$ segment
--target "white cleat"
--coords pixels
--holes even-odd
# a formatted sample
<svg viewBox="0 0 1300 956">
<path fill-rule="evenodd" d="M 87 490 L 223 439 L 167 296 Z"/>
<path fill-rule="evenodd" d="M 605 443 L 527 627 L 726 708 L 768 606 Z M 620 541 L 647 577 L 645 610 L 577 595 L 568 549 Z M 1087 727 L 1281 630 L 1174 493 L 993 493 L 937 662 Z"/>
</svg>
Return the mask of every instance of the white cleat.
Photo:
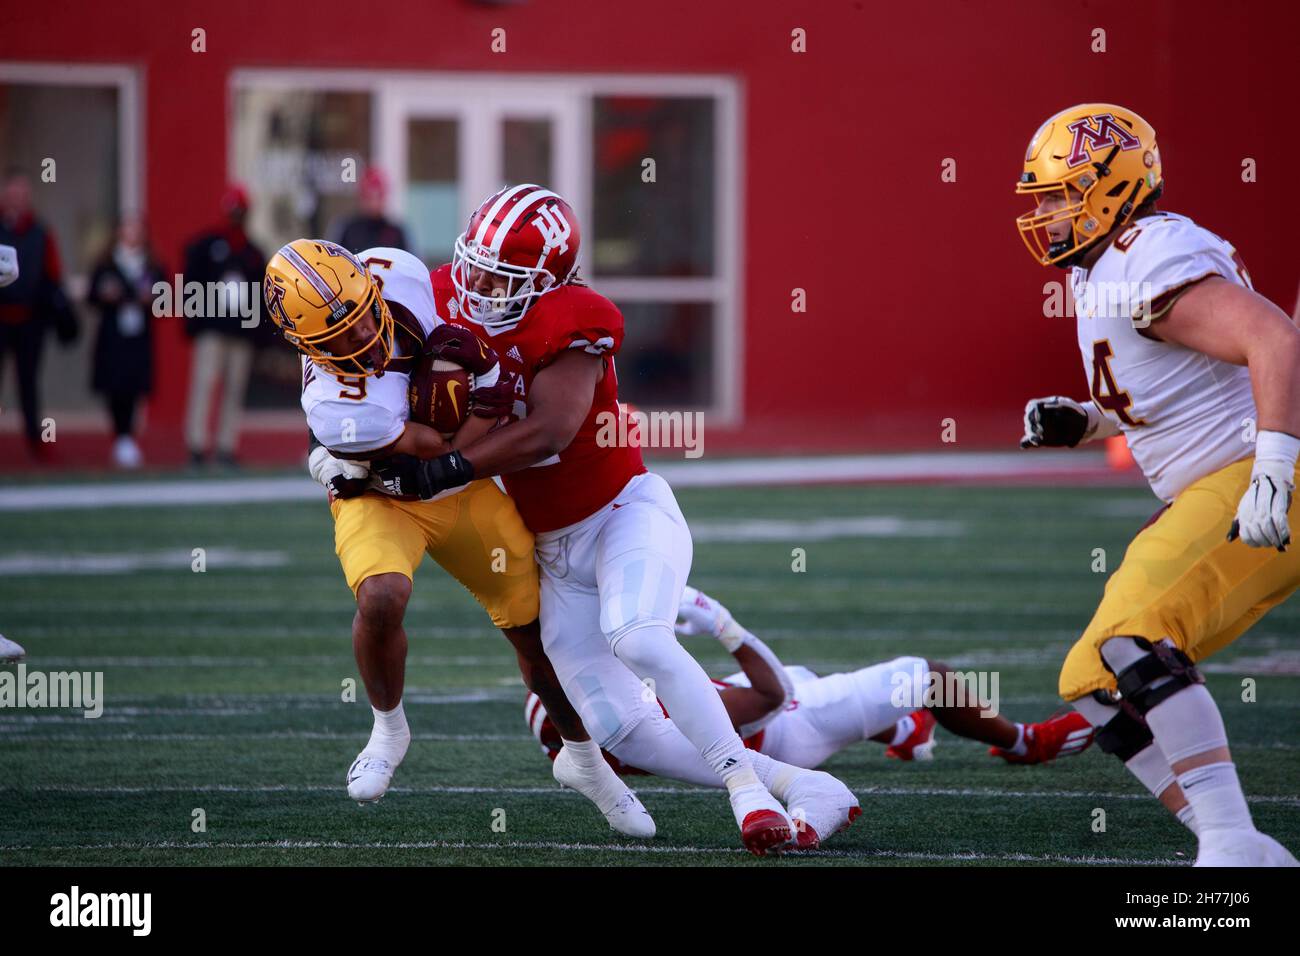
<svg viewBox="0 0 1300 956">
<path fill-rule="evenodd" d="M 23 659 L 26 655 L 25 649 L 19 644 L 0 635 L 0 663 L 6 663 L 15 662 Z"/>
<path fill-rule="evenodd" d="M 796 777 L 787 790 L 787 804 L 796 828 L 797 850 L 817 849 L 822 841 L 847 828 L 862 813 L 858 799 L 844 784 L 830 774 L 820 771 L 805 771 Z"/>
<path fill-rule="evenodd" d="M 645 839 L 653 838 L 657 832 L 654 820 L 637 797 L 602 759 L 593 771 L 585 771 L 574 763 L 567 748 L 561 748 L 552 765 L 554 779 L 562 786 L 579 792 L 597 806 L 613 830 L 623 835 Z"/>
<path fill-rule="evenodd" d="M 387 738 L 391 746 L 371 749 L 374 737 L 354 761 L 346 776 L 348 795 L 360 805 L 377 802 L 388 790 L 394 773 L 405 757 L 410 741 L 409 731 L 401 738 Z"/>
<path fill-rule="evenodd" d="M 730 791 L 729 796 L 735 819 L 741 830 L 742 844 L 754 855 L 763 856 L 769 853 L 779 853 L 788 848 L 794 848 L 795 838 L 794 825 L 786 811 L 764 786 L 759 784 Z"/>
<path fill-rule="evenodd" d="M 1296 867 L 1300 865 L 1292 854 L 1272 837 L 1255 830 L 1235 830 L 1212 830 L 1203 832 L 1199 839 L 1198 854 L 1195 867 Z"/>
</svg>

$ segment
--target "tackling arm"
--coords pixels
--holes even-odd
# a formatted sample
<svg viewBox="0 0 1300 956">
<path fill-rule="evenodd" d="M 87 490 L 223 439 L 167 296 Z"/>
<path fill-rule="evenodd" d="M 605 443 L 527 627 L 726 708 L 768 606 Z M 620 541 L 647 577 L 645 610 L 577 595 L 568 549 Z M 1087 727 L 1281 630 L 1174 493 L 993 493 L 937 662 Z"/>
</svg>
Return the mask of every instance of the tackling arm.
<svg viewBox="0 0 1300 956">
<path fill-rule="evenodd" d="M 591 408 L 595 388 L 603 373 L 603 359 L 574 348 L 563 353 L 534 377 L 529 393 L 527 416 L 474 442 L 464 449 L 464 455 L 477 478 L 522 470 L 560 452 L 570 444 Z"/>
</svg>

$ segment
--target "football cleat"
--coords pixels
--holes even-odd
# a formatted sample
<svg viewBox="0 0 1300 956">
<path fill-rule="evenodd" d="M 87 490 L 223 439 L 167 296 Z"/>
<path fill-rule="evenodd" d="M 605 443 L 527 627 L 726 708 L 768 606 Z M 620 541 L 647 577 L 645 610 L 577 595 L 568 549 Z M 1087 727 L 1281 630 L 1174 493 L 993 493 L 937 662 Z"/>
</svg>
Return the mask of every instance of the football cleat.
<svg viewBox="0 0 1300 956">
<path fill-rule="evenodd" d="M 907 761 L 915 760 L 920 761 L 932 760 L 933 756 L 936 719 L 928 709 L 919 709 L 910 715 L 916 724 L 913 732 L 901 744 L 889 746 L 886 751 L 886 757 Z"/>
<path fill-rule="evenodd" d="M 729 793 L 734 816 L 741 830 L 742 844 L 754 855 L 763 856 L 770 852 L 778 852 L 794 845 L 794 828 L 790 818 L 777 800 L 761 785 L 737 788 Z"/>
<path fill-rule="evenodd" d="M 400 762 L 400 758 L 396 763 L 382 756 L 363 751 L 351 765 L 346 778 L 348 795 L 360 805 L 376 802 L 384 796 L 391 782 L 396 767 Z"/>
<path fill-rule="evenodd" d="M 1198 852 L 1195 867 L 1296 867 L 1300 865 L 1292 854 L 1272 837 L 1254 830 L 1229 829 L 1204 831 L 1199 838 Z"/>
<path fill-rule="evenodd" d="M 998 747 L 990 747 L 989 754 L 1003 759 L 1012 764 L 1036 764 L 1048 762 L 1060 756 L 1070 756 L 1080 754 L 1089 747 L 1097 729 L 1078 711 L 1070 710 L 1055 715 L 1043 722 L 1024 726 L 1025 754 L 1019 755 Z"/>
<path fill-rule="evenodd" d="M 26 655 L 25 649 L 19 644 L 0 635 L 0 663 L 4 663 L 15 662 L 23 659 Z"/>
<path fill-rule="evenodd" d="M 859 801 L 845 785 L 830 774 L 820 771 L 805 771 L 797 776 L 787 790 L 787 805 L 796 830 L 796 850 L 818 849 L 822 841 L 848 828 L 861 813 Z"/>
<path fill-rule="evenodd" d="M 652 817 L 634 793 L 619 778 L 603 759 L 590 773 L 577 766 L 567 748 L 563 748 L 554 756 L 552 769 L 554 778 L 560 785 L 580 793 L 597 806 L 613 830 L 627 836 L 649 839 L 655 836 L 656 826 Z"/>
</svg>

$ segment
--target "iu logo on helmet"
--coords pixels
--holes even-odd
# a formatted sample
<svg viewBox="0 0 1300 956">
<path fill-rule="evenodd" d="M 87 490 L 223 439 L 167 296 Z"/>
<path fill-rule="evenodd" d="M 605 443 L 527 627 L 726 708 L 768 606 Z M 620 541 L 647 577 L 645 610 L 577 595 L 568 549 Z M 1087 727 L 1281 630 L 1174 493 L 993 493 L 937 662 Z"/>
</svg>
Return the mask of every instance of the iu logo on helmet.
<svg viewBox="0 0 1300 956">
<path fill-rule="evenodd" d="M 567 241 L 572 232 L 572 228 L 560 208 L 554 205 L 544 205 L 538 209 L 538 215 L 532 221 L 542 235 L 546 252 L 558 247 L 561 253 L 566 252 L 568 248 Z"/>
<path fill-rule="evenodd" d="M 1114 144 L 1125 150 L 1140 148 L 1140 141 L 1110 114 L 1102 114 L 1097 116 L 1086 117 L 1068 125 L 1067 129 L 1074 133 L 1070 153 L 1067 158 L 1067 166 L 1074 167 L 1089 161 L 1089 151 Z M 1095 121 L 1096 129 L 1092 128 Z"/>
</svg>

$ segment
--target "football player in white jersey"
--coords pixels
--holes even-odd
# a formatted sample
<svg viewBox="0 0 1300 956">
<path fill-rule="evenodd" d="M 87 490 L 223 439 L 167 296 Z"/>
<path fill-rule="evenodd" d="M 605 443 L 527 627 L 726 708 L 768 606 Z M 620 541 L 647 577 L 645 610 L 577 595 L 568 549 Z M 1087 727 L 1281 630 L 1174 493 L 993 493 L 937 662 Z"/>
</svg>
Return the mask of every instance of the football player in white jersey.
<svg viewBox="0 0 1300 956">
<path fill-rule="evenodd" d="M 1300 548 L 1291 548 L 1291 509 L 1300 443 L 1300 330 L 1280 309 L 1253 291 L 1246 269 L 1231 245 L 1185 217 L 1156 210 L 1163 188 L 1162 163 L 1153 128 L 1133 111 L 1110 104 L 1084 104 L 1060 112 L 1043 123 L 1030 141 L 1017 191 L 1037 204 L 1016 221 L 1028 249 L 1039 264 L 1070 269 L 1080 349 L 1092 393 L 1089 404 L 1058 396 L 1031 400 L 1026 408 L 1023 447 L 1068 446 L 1121 433 L 1164 508 L 1133 540 L 1082 637 L 1069 652 L 1061 672 L 1059 692 L 1098 728 L 1097 744 L 1117 757 L 1199 838 L 1198 865 L 1297 865 L 1289 851 L 1254 827 L 1228 746 L 1223 720 L 1195 664 L 1232 642 L 1300 585 Z"/>
<path fill-rule="evenodd" d="M 682 636 L 707 635 L 717 639 L 739 664 L 741 672 L 714 681 L 731 720 L 749 748 L 796 767 L 815 769 L 840 750 L 869 739 L 887 746 L 886 756 L 906 761 L 933 759 L 935 721 L 956 735 L 990 744 L 990 754 L 1018 764 L 1035 764 L 1081 753 L 1090 745 L 1095 731 L 1085 717 L 1071 710 L 1036 724 L 1020 724 L 989 710 L 969 685 L 946 680 L 947 665 L 908 655 L 849 672 L 820 676 L 802 665 L 784 665 L 765 643 L 741 625 L 724 605 L 690 585 L 684 589 L 675 630 Z M 548 724 L 543 702 L 530 693 L 525 706 L 525 721 L 551 758 L 559 753 L 560 738 Z M 612 765 L 624 773 L 646 772 L 627 750 L 615 746 L 606 754 Z M 640 720 L 665 721 L 659 702 L 639 697 Z"/>
<path fill-rule="evenodd" d="M 398 249 L 376 247 L 357 256 L 328 241 L 300 239 L 283 246 L 269 262 L 263 294 L 270 314 L 286 339 L 303 353 L 302 405 L 317 447 L 311 452 L 310 472 L 328 489 L 338 556 L 358 605 L 353 625 L 354 654 L 374 712 L 372 737 L 347 772 L 347 790 L 360 804 L 383 797 L 410 744 L 410 733 L 402 703 L 407 642 L 403 621 L 415 571 L 426 552 L 474 595 L 515 647 L 525 682 L 559 711 L 567 744 L 597 754 L 589 771 L 575 770 L 562 782 L 593 800 L 614 829 L 627 835 L 652 837 L 655 824 L 637 798 L 603 763 L 541 649 L 538 586 L 533 539 L 511 501 L 490 479 L 448 489 L 429 501 L 401 500 L 370 474 L 366 461 L 398 452 L 428 459 L 481 436 L 514 404 L 513 384 L 501 381 L 497 355 L 472 334 L 437 318 L 428 269 L 414 255 Z M 434 429 L 408 420 L 408 372 L 425 351 L 463 366 L 473 377 L 471 403 L 474 413 L 448 444 Z"/>
</svg>

